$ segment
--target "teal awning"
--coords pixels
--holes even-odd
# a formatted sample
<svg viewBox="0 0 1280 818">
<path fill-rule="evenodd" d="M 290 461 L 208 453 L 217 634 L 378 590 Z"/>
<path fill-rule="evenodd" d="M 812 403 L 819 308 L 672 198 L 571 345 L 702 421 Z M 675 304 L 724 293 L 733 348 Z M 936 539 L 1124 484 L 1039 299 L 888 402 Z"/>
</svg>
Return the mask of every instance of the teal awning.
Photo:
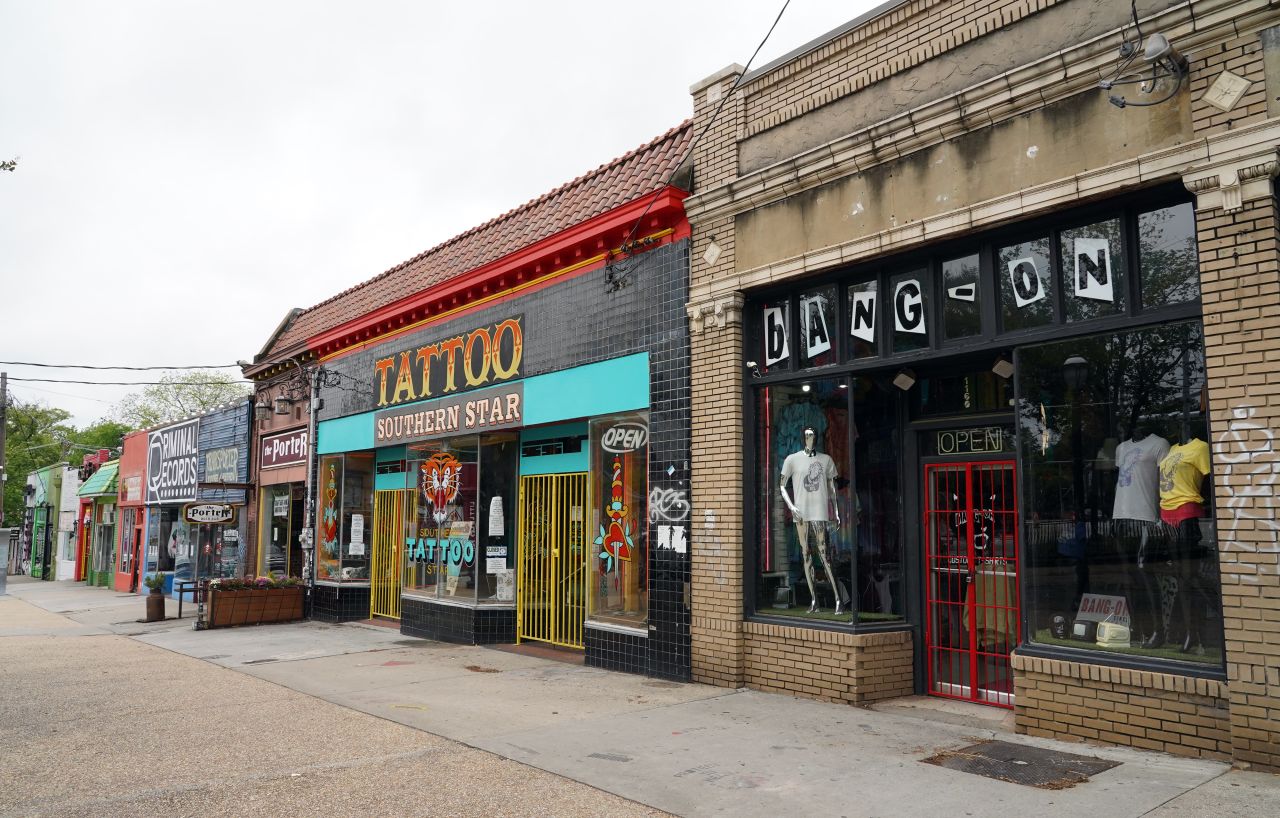
<svg viewBox="0 0 1280 818">
<path fill-rule="evenodd" d="M 78 496 L 85 497 L 108 495 L 115 495 L 117 491 L 117 481 L 119 461 L 109 461 L 100 467 L 80 488 L 77 492 Z"/>
</svg>

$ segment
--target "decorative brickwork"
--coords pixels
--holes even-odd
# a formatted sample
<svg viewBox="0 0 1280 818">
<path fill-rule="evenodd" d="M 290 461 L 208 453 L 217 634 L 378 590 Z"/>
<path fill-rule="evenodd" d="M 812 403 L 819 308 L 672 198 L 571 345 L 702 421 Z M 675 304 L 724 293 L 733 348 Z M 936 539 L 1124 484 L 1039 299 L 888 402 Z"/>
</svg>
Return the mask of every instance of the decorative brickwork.
<svg viewBox="0 0 1280 818">
<path fill-rule="evenodd" d="M 746 683 L 753 688 L 836 702 L 863 705 L 884 699 L 911 695 L 913 691 L 912 643 L 910 631 L 856 634 L 747 622 L 744 627 L 746 635 Z"/>
<path fill-rule="evenodd" d="M 1220 133 L 1247 123 L 1266 120 L 1268 107 L 1265 88 L 1262 44 L 1258 33 L 1254 32 L 1228 41 L 1196 53 L 1190 60 L 1192 109 L 1193 123 L 1198 136 Z M 1224 70 L 1251 82 L 1249 89 L 1229 111 L 1224 111 L 1204 99 L 1205 93 Z"/>
<path fill-rule="evenodd" d="M 1231 756 L 1231 738 L 1225 684 L 1217 681 L 1072 662 L 1022 656 L 1014 654 L 1016 731 L 1030 735 L 1073 741 L 1088 741 L 1162 751 L 1185 756 L 1222 760 Z"/>
</svg>

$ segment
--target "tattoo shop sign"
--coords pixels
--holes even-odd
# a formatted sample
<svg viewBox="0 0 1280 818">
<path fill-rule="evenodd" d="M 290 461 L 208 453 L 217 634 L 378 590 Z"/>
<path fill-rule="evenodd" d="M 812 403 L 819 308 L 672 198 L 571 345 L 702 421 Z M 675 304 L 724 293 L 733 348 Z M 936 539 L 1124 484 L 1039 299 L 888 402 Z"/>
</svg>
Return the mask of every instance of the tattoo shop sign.
<svg viewBox="0 0 1280 818">
<path fill-rule="evenodd" d="M 523 315 L 518 315 L 492 325 L 480 327 L 436 342 L 403 350 L 374 362 L 374 393 L 379 407 L 411 402 L 474 389 L 493 383 L 521 378 L 523 350 Z"/>
<path fill-rule="evenodd" d="M 148 458 L 145 502 L 149 504 L 179 502 L 196 500 L 198 484 L 198 442 L 199 418 L 148 433 Z"/>
<path fill-rule="evenodd" d="M 523 427 L 523 383 L 519 382 L 505 387 L 425 402 L 408 406 L 377 411 L 374 418 L 374 444 L 380 446 L 427 440 L 458 434 L 518 428 Z"/>
</svg>

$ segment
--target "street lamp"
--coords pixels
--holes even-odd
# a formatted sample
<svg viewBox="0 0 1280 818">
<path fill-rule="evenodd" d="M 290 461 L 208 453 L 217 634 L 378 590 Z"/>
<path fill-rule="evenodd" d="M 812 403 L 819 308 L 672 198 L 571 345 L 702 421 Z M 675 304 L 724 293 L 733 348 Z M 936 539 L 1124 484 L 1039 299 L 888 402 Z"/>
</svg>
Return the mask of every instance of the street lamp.
<svg viewBox="0 0 1280 818">
<path fill-rule="evenodd" d="M 1089 365 L 1088 360 L 1079 355 L 1073 355 L 1065 360 L 1062 366 L 1064 380 L 1066 384 L 1073 392 L 1082 388 L 1087 381 Z"/>
</svg>

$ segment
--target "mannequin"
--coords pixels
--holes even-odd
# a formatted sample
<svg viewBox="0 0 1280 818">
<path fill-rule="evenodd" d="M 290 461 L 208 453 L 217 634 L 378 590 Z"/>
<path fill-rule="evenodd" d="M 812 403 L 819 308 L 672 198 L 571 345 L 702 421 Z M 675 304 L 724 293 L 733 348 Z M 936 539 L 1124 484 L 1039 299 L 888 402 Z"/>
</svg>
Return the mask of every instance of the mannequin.
<svg viewBox="0 0 1280 818">
<path fill-rule="evenodd" d="M 1144 647 L 1157 647 L 1163 643 L 1161 608 L 1152 571 L 1151 558 L 1152 535 L 1159 522 L 1159 464 L 1171 449 L 1167 440 L 1151 433 L 1142 424 L 1134 424 L 1129 436 L 1115 449 L 1115 462 L 1118 469 L 1114 506 L 1112 516 L 1116 534 L 1133 577 L 1131 584 L 1136 594 L 1142 592 L 1144 636 Z"/>
<path fill-rule="evenodd" d="M 835 524 L 840 525 L 839 509 L 834 502 L 836 494 L 835 480 L 837 472 L 831 456 L 815 451 L 816 435 L 814 428 L 806 428 L 803 435 L 804 449 L 787 456 L 783 464 L 779 487 L 781 495 L 792 515 L 801 549 L 803 565 L 811 600 L 809 613 L 819 612 L 814 583 L 814 574 L 811 543 L 817 546 L 817 555 L 821 561 L 836 598 L 835 614 L 841 614 L 843 607 L 840 589 L 835 581 L 829 558 L 827 525 L 833 508 Z M 789 480 L 795 495 L 794 499 L 786 488 Z"/>
<path fill-rule="evenodd" d="M 1200 518 L 1206 516 L 1202 486 L 1211 469 L 1208 443 L 1196 437 L 1187 437 L 1184 433 L 1184 442 L 1171 448 L 1159 464 L 1160 516 L 1169 529 L 1178 581 L 1177 599 L 1185 630 L 1181 652 L 1203 651 L 1199 629 L 1199 616 L 1193 617 L 1190 595 L 1194 589 L 1203 592 L 1200 581 L 1200 561 L 1206 557 L 1207 550 L 1201 543 Z"/>
</svg>

